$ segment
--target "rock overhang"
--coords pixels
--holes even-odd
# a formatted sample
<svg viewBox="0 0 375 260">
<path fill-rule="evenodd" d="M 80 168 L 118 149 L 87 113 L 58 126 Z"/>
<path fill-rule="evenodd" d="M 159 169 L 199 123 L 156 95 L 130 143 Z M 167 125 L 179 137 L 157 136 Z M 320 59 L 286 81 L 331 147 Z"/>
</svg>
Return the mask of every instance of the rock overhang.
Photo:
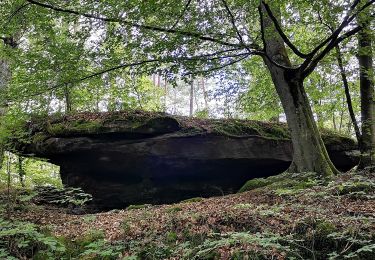
<svg viewBox="0 0 375 260">
<path fill-rule="evenodd" d="M 21 151 L 48 159 L 61 167 L 61 176 L 64 183 L 73 186 L 80 186 L 87 192 L 92 193 L 97 204 L 102 208 L 117 208 L 132 204 L 173 202 L 191 197 L 219 195 L 236 192 L 247 179 L 274 175 L 287 169 L 292 159 L 293 150 L 288 129 L 285 124 L 233 119 L 197 119 L 173 116 L 163 113 L 152 113 L 140 111 L 128 111 L 112 113 L 85 113 L 61 117 L 55 116 L 45 119 L 34 118 L 28 124 L 30 142 L 20 146 Z M 332 160 L 339 169 L 346 170 L 357 164 L 356 142 L 350 138 L 325 132 L 323 137 Z"/>
</svg>

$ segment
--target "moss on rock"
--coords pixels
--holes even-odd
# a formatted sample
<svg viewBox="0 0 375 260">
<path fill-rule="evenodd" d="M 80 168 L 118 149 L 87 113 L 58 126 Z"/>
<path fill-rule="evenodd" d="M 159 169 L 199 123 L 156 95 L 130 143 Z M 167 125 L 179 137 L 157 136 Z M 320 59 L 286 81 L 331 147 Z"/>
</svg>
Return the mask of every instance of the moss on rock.
<svg viewBox="0 0 375 260">
<path fill-rule="evenodd" d="M 293 192 L 313 187 L 319 183 L 320 176 L 316 173 L 309 173 L 311 172 L 303 173 L 290 173 L 286 172 L 281 174 L 273 176 L 266 178 L 258 178 L 252 179 L 246 182 L 241 188 L 238 192 L 239 193 L 252 190 L 266 186 L 273 190 L 282 194 L 287 193 Z"/>
<path fill-rule="evenodd" d="M 241 193 L 243 192 L 252 190 L 266 186 L 271 183 L 269 180 L 262 178 L 256 178 L 248 181 L 244 184 L 238 192 Z"/>
</svg>

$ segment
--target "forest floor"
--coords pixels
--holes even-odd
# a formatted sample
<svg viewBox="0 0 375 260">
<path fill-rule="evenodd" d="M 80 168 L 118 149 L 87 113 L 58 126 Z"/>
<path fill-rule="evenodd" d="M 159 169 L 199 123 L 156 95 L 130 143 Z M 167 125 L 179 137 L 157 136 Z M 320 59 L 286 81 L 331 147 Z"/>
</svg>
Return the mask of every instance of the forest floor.
<svg viewBox="0 0 375 260">
<path fill-rule="evenodd" d="M 345 173 L 329 182 L 322 181 L 317 178 L 310 177 L 298 184 L 289 181 L 255 189 L 237 194 L 204 199 L 197 198 L 171 205 L 137 205 L 124 210 L 114 210 L 104 213 L 77 215 L 68 214 L 65 210 L 58 207 L 29 205 L 14 211 L 12 218 L 34 223 L 42 229 L 49 230 L 53 236 L 59 237 L 66 247 L 70 246 L 69 253 L 72 259 L 258 259 L 375 259 L 375 174 L 368 171 L 358 173 Z"/>
</svg>

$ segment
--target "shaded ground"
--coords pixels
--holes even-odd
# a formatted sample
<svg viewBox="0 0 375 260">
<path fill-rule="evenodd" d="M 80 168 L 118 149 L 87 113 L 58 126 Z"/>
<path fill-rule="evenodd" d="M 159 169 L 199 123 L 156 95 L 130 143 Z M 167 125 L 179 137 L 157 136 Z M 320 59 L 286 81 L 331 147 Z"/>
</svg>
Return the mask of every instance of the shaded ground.
<svg viewBox="0 0 375 260">
<path fill-rule="evenodd" d="M 64 237 L 68 240 L 81 241 L 83 236 L 91 238 L 99 234 L 104 234 L 104 240 L 121 247 L 120 253 L 123 257 L 132 255 L 137 259 L 282 259 L 292 257 L 303 259 L 340 259 L 347 255 L 349 259 L 374 259 L 375 253 L 375 173 L 366 172 L 361 174 L 345 173 L 335 180 L 325 184 L 312 175 L 299 182 L 287 181 L 238 194 L 206 199 L 196 199 L 171 205 L 154 206 L 142 205 L 134 206 L 129 209 L 89 215 L 70 215 L 57 208 L 31 207 L 29 211 L 22 213 L 22 219 L 44 226 L 48 226 L 54 235 Z M 101 252 L 95 252 L 90 255 L 95 259 Z M 298 179 L 298 174 L 291 177 Z M 13 217 L 21 217 L 18 213 Z"/>
</svg>

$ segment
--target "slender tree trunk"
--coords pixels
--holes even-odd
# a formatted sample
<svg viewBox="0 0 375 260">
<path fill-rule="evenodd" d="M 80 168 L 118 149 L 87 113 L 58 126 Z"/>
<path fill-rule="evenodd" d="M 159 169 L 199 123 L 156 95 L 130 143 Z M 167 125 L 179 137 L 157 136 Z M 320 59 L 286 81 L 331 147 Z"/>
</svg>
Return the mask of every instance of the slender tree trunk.
<svg viewBox="0 0 375 260">
<path fill-rule="evenodd" d="M 335 114 L 333 113 L 332 117 L 332 121 L 334 128 L 335 131 L 337 131 L 336 121 L 335 118 Z"/>
<path fill-rule="evenodd" d="M 71 95 L 69 90 L 69 86 L 66 84 L 64 88 L 65 107 L 65 112 L 68 114 L 72 112 Z"/>
<path fill-rule="evenodd" d="M 262 4 L 261 9 L 263 16 L 263 27 L 265 31 L 264 39 L 267 56 L 263 58 L 265 63 L 269 70 L 286 115 L 287 121 L 291 134 L 294 153 L 292 165 L 289 170 L 299 172 L 317 172 L 327 177 L 332 175 L 338 173 L 330 159 L 315 122 L 311 108 L 303 84 L 303 79 L 299 72 L 291 69 L 284 69 L 271 62 L 269 58 L 277 63 L 287 67 L 291 67 L 291 63 L 289 59 L 282 39 L 274 28 L 272 21 L 268 16 L 264 6 Z"/>
<path fill-rule="evenodd" d="M 193 78 L 191 78 L 190 91 L 190 107 L 189 116 L 191 117 L 193 116 L 194 108 L 194 82 Z"/>
<path fill-rule="evenodd" d="M 209 109 L 208 100 L 207 92 L 205 86 L 205 78 L 202 78 L 201 81 L 204 100 L 205 104 L 205 108 L 207 111 L 207 113 Z"/>
<path fill-rule="evenodd" d="M 24 180 L 25 176 L 25 172 L 23 168 L 23 158 L 22 156 L 18 156 L 18 170 L 20 182 L 22 187 L 25 187 L 25 183 Z"/>
<path fill-rule="evenodd" d="M 10 220 L 11 218 L 11 207 L 12 209 L 11 200 L 11 156 L 9 152 L 7 154 L 7 165 L 6 169 L 7 173 L 7 219 Z"/>
<path fill-rule="evenodd" d="M 167 79 L 165 75 L 164 82 L 164 112 L 168 111 L 167 110 L 167 104 L 168 90 Z"/>
<path fill-rule="evenodd" d="M 336 49 L 336 56 L 341 76 L 345 92 L 346 102 L 351 120 L 354 128 L 356 137 L 358 141 L 359 148 L 361 149 L 361 135 L 360 131 L 355 115 L 352 104 L 352 101 L 350 93 L 349 86 L 342 58 L 342 54 L 339 46 L 337 46 Z"/>
<path fill-rule="evenodd" d="M 370 16 L 368 9 L 358 16 L 358 23 L 364 27 L 358 34 L 358 56 L 360 71 L 360 85 L 361 107 L 362 135 L 362 139 L 361 160 L 358 168 L 362 168 L 375 165 L 375 104 L 373 69 L 371 32 L 370 26 L 367 22 Z"/>
</svg>

